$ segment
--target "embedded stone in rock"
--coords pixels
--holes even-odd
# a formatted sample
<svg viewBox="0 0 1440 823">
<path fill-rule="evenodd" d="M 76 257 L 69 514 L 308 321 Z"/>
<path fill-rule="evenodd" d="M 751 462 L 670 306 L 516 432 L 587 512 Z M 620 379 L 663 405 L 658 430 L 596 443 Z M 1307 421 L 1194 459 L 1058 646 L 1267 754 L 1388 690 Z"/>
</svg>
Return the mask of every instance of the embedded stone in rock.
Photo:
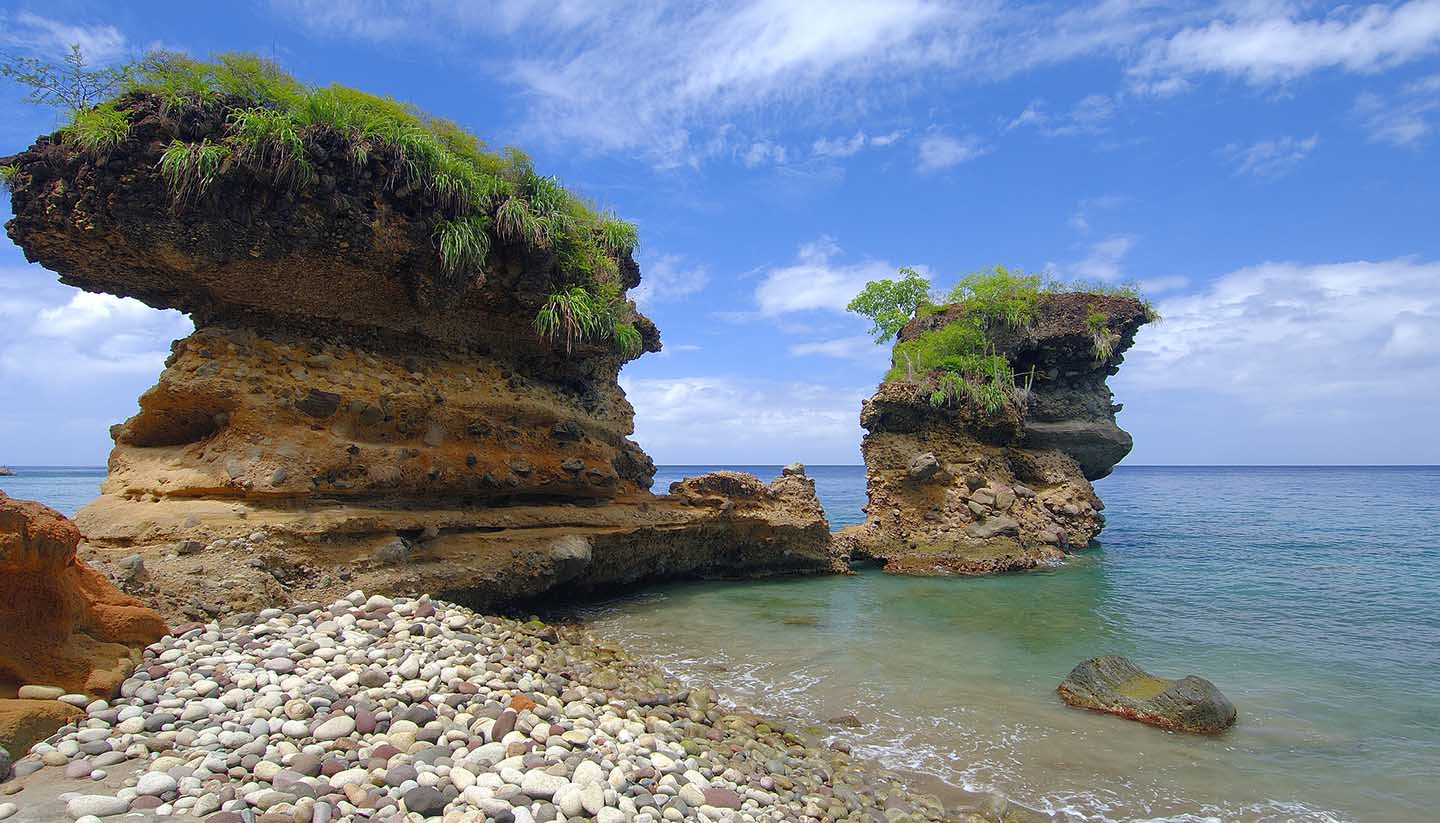
<svg viewBox="0 0 1440 823">
<path fill-rule="evenodd" d="M 1114 714 L 1168 730 L 1204 734 L 1217 734 L 1231 727 L 1237 719 L 1237 709 L 1210 680 L 1192 675 L 1174 681 L 1148 674 L 1127 658 L 1119 656 L 1101 656 L 1077 665 L 1057 688 L 1059 695 L 1068 705 Z"/>
<path fill-rule="evenodd" d="M 793 476 L 804 477 L 806 474 L 804 463 L 795 462 L 784 466 L 782 470 L 782 476 Z"/>
<path fill-rule="evenodd" d="M 927 480 L 935 476 L 940 470 L 939 461 L 933 453 L 927 452 L 914 456 L 906 467 L 910 478 L 917 481 Z"/>
<path fill-rule="evenodd" d="M 342 398 L 339 394 L 314 389 L 310 389 L 306 395 L 296 403 L 296 408 L 303 413 L 312 417 L 322 419 L 330 417 L 338 411 Z"/>
<path fill-rule="evenodd" d="M 972 537 L 986 539 L 1006 534 L 1019 534 L 1020 524 L 1012 518 L 1002 515 L 996 515 L 979 522 L 972 524 L 966 528 L 966 534 Z"/>
</svg>

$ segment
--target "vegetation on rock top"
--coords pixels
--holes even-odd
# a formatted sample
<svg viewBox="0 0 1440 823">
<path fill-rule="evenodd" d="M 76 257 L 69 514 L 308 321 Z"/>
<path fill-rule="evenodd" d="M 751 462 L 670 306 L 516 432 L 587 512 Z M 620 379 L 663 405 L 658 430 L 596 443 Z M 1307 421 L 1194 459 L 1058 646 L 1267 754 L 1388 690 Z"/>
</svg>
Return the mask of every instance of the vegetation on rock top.
<svg viewBox="0 0 1440 823">
<path fill-rule="evenodd" d="M 570 350 L 580 341 L 608 341 L 629 356 L 640 348 L 633 307 L 624 297 L 619 266 L 639 242 L 635 227 L 566 190 L 555 178 L 537 173 L 528 155 L 514 147 L 495 153 L 455 122 L 427 114 L 411 104 L 338 85 L 314 86 L 301 83 L 273 62 L 249 53 L 219 54 L 210 62 L 159 50 L 130 65 L 96 72 L 87 69 L 77 48 L 62 67 L 30 59 L 9 61 L 0 67 L 5 76 L 31 89 L 30 102 L 58 106 L 71 112 L 61 137 L 102 160 L 126 141 L 135 108 L 144 97 L 157 99 L 161 116 L 178 122 L 189 115 L 222 116 L 224 136 L 192 142 L 175 138 L 164 151 L 158 167 L 177 209 L 192 207 L 223 177 L 242 167 L 277 187 L 300 191 L 317 184 L 316 163 L 339 138 L 348 162 L 358 169 L 367 166 L 372 155 L 384 155 L 392 172 L 381 182 L 388 191 L 422 193 L 429 208 L 440 281 L 455 290 L 483 282 L 491 249 L 499 243 L 519 244 L 554 255 L 563 282 L 535 317 L 536 332 Z M 16 171 L 6 167 L 3 181 L 9 184 Z"/>
<path fill-rule="evenodd" d="M 872 320 L 871 333 L 880 345 L 893 339 L 913 320 L 958 307 L 950 321 L 906 339 L 898 339 L 892 350 L 892 366 L 883 381 L 908 383 L 920 387 L 934 407 L 952 407 L 968 402 L 990 414 L 999 413 L 1008 403 L 1023 407 L 1035 374 L 1017 375 L 1010 361 L 996 344 L 997 337 L 1007 333 L 1028 333 L 1036 323 L 1043 296 L 1075 292 L 1104 297 L 1123 297 L 1139 302 L 1147 320 L 1159 319 L 1153 308 L 1134 287 L 1097 284 L 1065 284 L 998 265 L 963 277 L 943 298 L 935 299 L 930 281 L 912 268 L 899 269 L 900 279 L 870 281 L 846 308 Z M 1120 338 L 1109 326 L 1109 316 L 1094 309 L 1086 316 L 1086 326 L 1092 338 L 1096 366 L 1109 361 Z"/>
</svg>

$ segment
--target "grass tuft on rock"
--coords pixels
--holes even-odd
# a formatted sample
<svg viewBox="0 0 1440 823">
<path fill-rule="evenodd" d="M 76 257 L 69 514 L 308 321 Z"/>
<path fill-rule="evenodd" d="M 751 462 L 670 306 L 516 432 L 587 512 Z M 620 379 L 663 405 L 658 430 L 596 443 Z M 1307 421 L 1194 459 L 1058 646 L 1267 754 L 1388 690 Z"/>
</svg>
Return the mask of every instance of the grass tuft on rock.
<svg viewBox="0 0 1440 823">
<path fill-rule="evenodd" d="M 334 155 L 338 142 L 343 160 L 356 174 L 383 167 L 380 186 L 421 205 L 433 230 L 439 282 L 456 290 L 484 283 L 484 269 L 496 244 L 521 245 L 555 262 L 554 291 L 536 319 L 536 329 L 571 348 L 580 340 L 610 339 L 626 353 L 643 348 L 640 333 L 625 318 L 634 311 L 618 298 L 621 271 L 639 242 L 636 227 L 572 194 L 556 178 L 537 173 L 529 156 L 515 147 L 496 152 L 455 122 L 427 114 L 412 104 L 334 84 L 322 86 L 301 83 L 274 62 L 250 53 L 225 53 L 205 60 L 158 50 L 119 70 L 115 85 L 124 87 L 113 99 L 76 106 L 62 136 L 98 157 L 105 157 L 129 137 L 135 93 L 158 100 L 161 117 L 173 121 L 174 138 L 157 164 L 177 210 L 193 204 L 237 169 L 291 191 L 302 191 L 320 183 L 317 167 Z M 195 142 L 185 139 L 184 123 L 223 121 L 224 133 Z"/>
</svg>

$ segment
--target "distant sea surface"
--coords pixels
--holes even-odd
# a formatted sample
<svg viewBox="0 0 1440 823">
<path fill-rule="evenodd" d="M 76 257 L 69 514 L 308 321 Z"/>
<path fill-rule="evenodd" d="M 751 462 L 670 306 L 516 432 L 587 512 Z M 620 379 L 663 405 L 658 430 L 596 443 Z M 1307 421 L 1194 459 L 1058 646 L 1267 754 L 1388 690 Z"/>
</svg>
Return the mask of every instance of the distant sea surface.
<svg viewBox="0 0 1440 823">
<path fill-rule="evenodd" d="M 950 787 L 997 790 L 1070 821 L 1415 821 L 1440 819 L 1440 468 L 1121 468 L 1097 485 L 1110 520 L 1099 544 L 1050 570 L 988 578 L 900 578 L 869 570 L 851 577 L 668 585 L 583 608 L 596 629 L 686 678 L 711 683 L 736 702 L 822 726 L 828 718 L 854 713 L 863 727 L 825 727 L 858 753 L 917 776 L 918 787 L 943 794 Z M 1216 739 L 1178 735 L 1061 705 L 1053 688 L 1078 661 L 1104 653 L 1125 654 L 1159 675 L 1199 674 L 1213 680 L 1240 708 L 1240 724 Z M 97 493 L 104 469 L 13 469 L 21 476 L 0 478 L 5 493 L 41 500 L 69 514 Z M 835 528 L 863 520 L 864 468 L 813 466 L 808 468 Z M 654 489 L 716 467 L 661 467 Z M 741 466 L 765 479 L 778 475 L 779 466 Z"/>
</svg>

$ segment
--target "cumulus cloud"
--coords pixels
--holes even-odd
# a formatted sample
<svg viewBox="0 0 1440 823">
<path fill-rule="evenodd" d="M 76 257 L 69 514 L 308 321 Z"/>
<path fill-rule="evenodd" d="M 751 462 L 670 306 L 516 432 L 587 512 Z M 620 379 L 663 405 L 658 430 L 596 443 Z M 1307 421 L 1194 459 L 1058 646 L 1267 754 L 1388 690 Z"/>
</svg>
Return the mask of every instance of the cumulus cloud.
<svg viewBox="0 0 1440 823">
<path fill-rule="evenodd" d="M 943 171 L 986 154 L 988 150 L 980 139 L 972 136 L 957 137 L 941 133 L 930 133 L 919 142 L 917 166 L 920 171 L 927 172 Z"/>
<path fill-rule="evenodd" d="M 647 256 L 643 259 L 641 284 L 628 293 L 642 308 L 666 301 L 682 299 L 701 290 L 709 283 L 709 271 L 705 265 L 689 264 L 682 255 L 662 254 L 654 257 Z"/>
<path fill-rule="evenodd" d="M 1389 402 L 1403 402 L 1415 421 L 1440 412 L 1440 340 L 1432 331 L 1440 326 L 1440 263 L 1403 258 L 1384 261 L 1363 261 L 1315 265 L 1273 262 L 1242 269 L 1218 278 L 1200 292 L 1162 301 L 1158 307 L 1165 320 L 1143 332 L 1120 375 L 1127 384 L 1142 390 L 1187 390 L 1231 394 L 1275 417 L 1287 417 L 1319 411 L 1362 419 Z"/>
<path fill-rule="evenodd" d="M 636 439 L 659 463 L 669 464 L 809 462 L 816 463 L 858 463 L 860 434 L 858 419 L 861 400 L 869 393 L 865 388 L 720 376 L 634 379 L 622 376 L 621 383 L 636 411 Z"/>
<path fill-rule="evenodd" d="M 0 442 L 5 448 L 4 459 L 20 465 L 101 464 L 109 448 L 108 428 L 136 412 L 136 398 L 153 384 L 162 369 L 172 341 L 193 331 L 191 322 L 178 312 L 154 310 L 134 300 L 86 293 L 56 283 L 53 275 L 37 267 L 18 266 L 0 269 L 0 379 L 6 398 L 0 420 Z"/>
<path fill-rule="evenodd" d="M 1259 141 L 1248 145 L 1234 143 L 1227 145 L 1221 153 L 1234 164 L 1236 174 L 1272 178 L 1280 177 L 1294 170 L 1315 148 L 1319 142 L 1318 134 L 1305 138 L 1286 136 Z"/>
<path fill-rule="evenodd" d="M 831 339 L 798 343 L 789 346 L 789 354 L 796 356 L 819 356 L 849 361 L 863 366 L 875 368 L 884 368 L 889 366 L 889 346 L 877 345 L 874 339 L 865 335 L 855 335 Z"/>
<path fill-rule="evenodd" d="M 1259 11 L 1186 28 L 1150 41 L 1131 73 L 1152 91 L 1165 92 L 1179 90 L 1191 76 L 1213 73 L 1237 77 L 1256 85 L 1288 81 L 1317 70 L 1332 68 L 1367 74 L 1422 58 L 1440 48 L 1440 3 L 1435 0 L 1411 0 L 1396 6 L 1383 5 L 1343 6 L 1317 17 L 1297 18 L 1294 7 L 1283 7 L 1278 12 L 1268 4 L 1259 4 Z"/>
<path fill-rule="evenodd" d="M 72 24 L 45 17 L 26 11 L 10 15 L 0 11 L 0 44 L 50 59 L 56 59 L 67 53 L 72 45 L 79 45 L 86 59 L 93 64 L 106 64 L 123 57 L 127 49 L 127 40 L 121 31 L 112 25 L 96 23 Z"/>
<path fill-rule="evenodd" d="M 894 276 L 898 268 L 885 261 L 867 259 L 856 263 L 839 264 L 834 261 L 842 251 L 832 238 L 822 237 L 800 246 L 794 264 L 768 270 L 754 293 L 761 316 L 773 317 L 789 313 L 816 310 L 843 312 L 847 304 L 871 280 Z"/>
</svg>

